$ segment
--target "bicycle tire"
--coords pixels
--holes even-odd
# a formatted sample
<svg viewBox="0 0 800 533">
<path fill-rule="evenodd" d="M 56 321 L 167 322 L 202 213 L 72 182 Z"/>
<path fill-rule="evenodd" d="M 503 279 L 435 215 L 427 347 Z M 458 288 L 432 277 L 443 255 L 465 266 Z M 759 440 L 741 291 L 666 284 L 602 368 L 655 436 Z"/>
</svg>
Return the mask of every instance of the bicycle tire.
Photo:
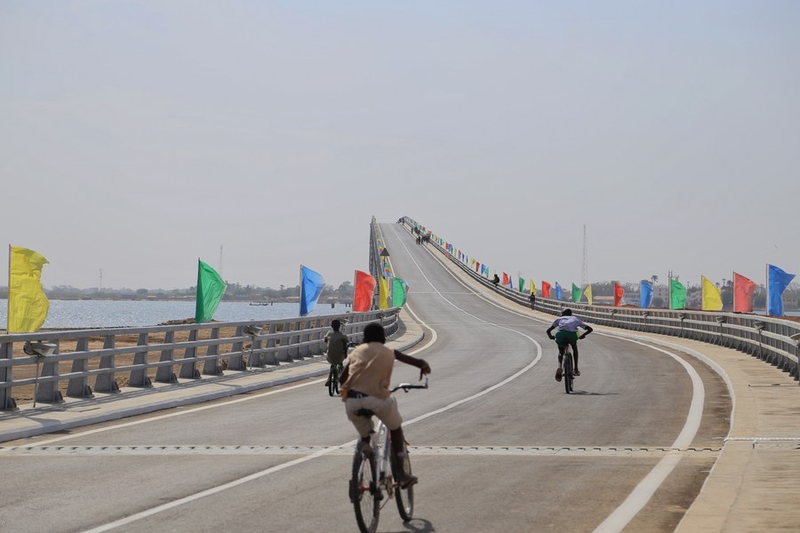
<svg viewBox="0 0 800 533">
<path fill-rule="evenodd" d="M 375 533 L 378 525 L 380 509 L 379 490 L 375 482 L 373 462 L 358 450 L 354 456 L 352 476 L 350 483 L 350 497 L 354 507 L 357 524 L 361 533 Z"/>
<path fill-rule="evenodd" d="M 564 355 L 563 365 L 564 369 L 564 380 L 565 390 L 568 395 L 573 391 L 573 364 L 572 353 L 567 350 Z"/>
<path fill-rule="evenodd" d="M 400 516 L 405 522 L 412 520 L 413 516 L 414 502 L 414 484 L 403 490 L 398 484 L 395 494 L 396 502 Z M 404 469 L 407 474 L 412 474 L 409 454 L 407 450 L 404 459 Z M 397 480 L 398 472 L 396 460 L 392 453 L 391 464 L 392 473 L 395 480 Z"/>
<path fill-rule="evenodd" d="M 338 384 L 338 373 L 336 370 L 335 366 L 331 365 L 329 376 L 329 381 L 328 386 L 329 396 L 333 397 L 335 395 L 339 393 Z"/>
</svg>

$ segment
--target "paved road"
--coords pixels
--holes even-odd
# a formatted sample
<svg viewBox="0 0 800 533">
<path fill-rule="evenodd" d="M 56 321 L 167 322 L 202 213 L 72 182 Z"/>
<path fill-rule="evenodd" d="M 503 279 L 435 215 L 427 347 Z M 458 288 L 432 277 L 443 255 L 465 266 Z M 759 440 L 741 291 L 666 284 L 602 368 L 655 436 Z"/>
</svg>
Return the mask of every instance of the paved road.
<svg viewBox="0 0 800 533">
<path fill-rule="evenodd" d="M 577 394 L 567 395 L 554 379 L 555 348 L 545 335 L 546 322 L 527 312 L 510 312 L 466 285 L 425 246 L 419 246 L 399 224 L 386 224 L 381 227 L 396 273 L 411 285 L 409 309 L 425 325 L 427 342 L 416 355 L 428 359 L 433 369 L 430 390 L 402 394 L 399 399 L 420 483 L 417 488 L 416 520 L 404 525 L 391 505 L 383 509 L 380 532 L 593 531 L 611 515 L 610 530 L 671 531 L 696 495 L 721 446 L 731 408 L 721 380 L 705 366 L 660 349 L 596 333 L 582 342 L 581 377 L 576 381 Z M 355 531 L 355 524 L 346 491 L 354 432 L 344 418 L 341 401 L 327 397 L 319 378 L 221 401 L 25 441 L 44 445 L 21 453 L 0 455 L 3 478 L 17 480 L 13 487 L 2 481 L 4 532 L 61 531 L 192 532 L 215 531 Z M 656 491 L 642 512 L 616 511 L 633 491 L 634 496 Z M 416 369 L 397 365 L 395 381 L 415 380 Z"/>
</svg>

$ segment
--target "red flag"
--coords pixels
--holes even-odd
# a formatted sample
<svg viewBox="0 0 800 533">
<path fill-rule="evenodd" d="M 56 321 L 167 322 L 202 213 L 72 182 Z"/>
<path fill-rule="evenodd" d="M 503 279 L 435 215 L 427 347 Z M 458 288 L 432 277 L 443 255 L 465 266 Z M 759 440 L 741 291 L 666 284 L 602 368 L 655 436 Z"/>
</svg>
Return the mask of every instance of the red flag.
<svg viewBox="0 0 800 533">
<path fill-rule="evenodd" d="M 756 283 L 745 277 L 734 272 L 734 279 L 733 283 L 734 289 L 734 312 L 752 312 L 753 310 L 752 297 L 756 287 Z"/>
<path fill-rule="evenodd" d="M 374 292 L 376 284 L 375 278 L 366 272 L 355 270 L 355 283 L 353 305 L 353 312 L 364 312 L 369 311 L 372 305 Z"/>
<path fill-rule="evenodd" d="M 624 289 L 619 283 L 615 282 L 614 285 L 614 306 L 620 306 L 624 293 Z"/>
<path fill-rule="evenodd" d="M 507 273 L 503 272 L 502 282 L 504 286 L 505 286 L 509 285 L 510 281 L 509 282 L 509 277 Z"/>
<path fill-rule="evenodd" d="M 550 292 L 551 284 L 545 281 L 542 281 L 541 285 L 542 291 L 542 297 L 545 298 L 550 298 Z"/>
<path fill-rule="evenodd" d="M 476 272 L 480 273 L 480 268 L 481 264 L 480 263 L 476 261 L 475 265 L 476 267 Z"/>
</svg>

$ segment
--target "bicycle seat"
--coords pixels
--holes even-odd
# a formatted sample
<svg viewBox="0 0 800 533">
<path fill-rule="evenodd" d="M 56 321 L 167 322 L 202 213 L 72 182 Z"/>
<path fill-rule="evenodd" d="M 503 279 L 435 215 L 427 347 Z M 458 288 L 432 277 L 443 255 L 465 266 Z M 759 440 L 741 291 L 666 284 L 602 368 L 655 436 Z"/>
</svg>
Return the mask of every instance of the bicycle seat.
<svg viewBox="0 0 800 533">
<path fill-rule="evenodd" d="M 375 415 L 375 414 L 372 410 L 362 408 L 358 410 L 354 413 L 358 416 L 361 416 L 369 418 Z"/>
</svg>

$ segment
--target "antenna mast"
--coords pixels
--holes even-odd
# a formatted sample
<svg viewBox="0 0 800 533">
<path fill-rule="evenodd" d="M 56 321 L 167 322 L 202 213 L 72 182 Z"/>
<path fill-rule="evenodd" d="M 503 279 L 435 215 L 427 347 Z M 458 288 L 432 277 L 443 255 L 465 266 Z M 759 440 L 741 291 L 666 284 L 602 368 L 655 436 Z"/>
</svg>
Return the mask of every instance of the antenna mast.
<svg viewBox="0 0 800 533">
<path fill-rule="evenodd" d="M 99 269 L 99 289 L 102 289 L 103 285 L 103 268 Z"/>
<path fill-rule="evenodd" d="M 584 288 L 588 285 L 589 281 L 588 264 L 588 256 L 587 233 L 587 228 L 585 223 L 583 226 L 583 259 L 582 264 L 581 283 L 581 287 Z"/>
<path fill-rule="evenodd" d="M 222 279 L 223 276 L 223 245 L 220 245 L 219 267 L 219 274 Z"/>
</svg>

